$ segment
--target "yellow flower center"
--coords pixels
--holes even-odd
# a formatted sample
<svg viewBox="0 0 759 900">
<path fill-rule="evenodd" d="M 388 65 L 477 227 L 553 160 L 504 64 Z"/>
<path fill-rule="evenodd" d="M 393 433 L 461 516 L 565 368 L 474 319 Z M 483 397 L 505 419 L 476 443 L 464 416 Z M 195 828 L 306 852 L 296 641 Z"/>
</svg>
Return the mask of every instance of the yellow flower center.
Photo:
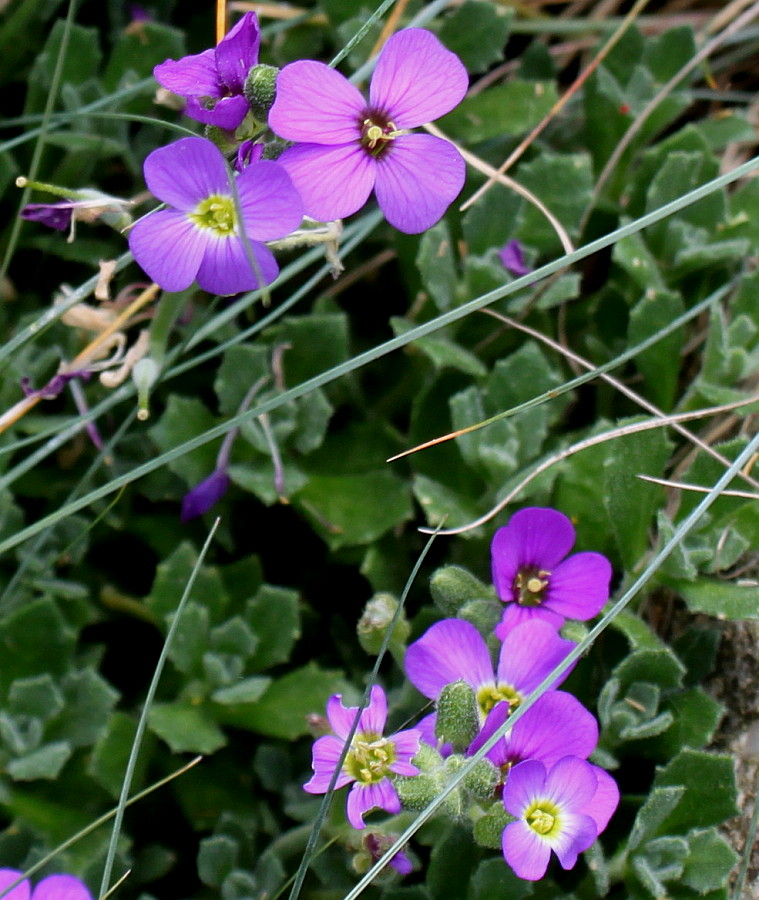
<svg viewBox="0 0 759 900">
<path fill-rule="evenodd" d="M 559 807 L 550 801 L 546 800 L 541 800 L 533 803 L 525 812 L 524 816 L 527 823 L 538 835 L 551 837 L 556 836 L 560 830 L 561 824 Z"/>
<path fill-rule="evenodd" d="M 500 702 L 507 702 L 510 708 L 509 712 L 513 711 L 521 702 L 522 698 L 521 694 L 510 685 L 504 683 L 500 683 L 496 685 L 484 685 L 477 692 L 477 700 L 483 719 L 486 718 L 488 713 Z"/>
<path fill-rule="evenodd" d="M 390 774 L 389 766 L 395 761 L 395 749 L 392 741 L 379 735 L 368 733 L 360 733 L 355 736 L 344 764 L 345 771 L 359 782 L 367 784 L 377 783 Z"/>
<path fill-rule="evenodd" d="M 211 195 L 200 202 L 194 211 L 188 217 L 200 228 L 211 231 L 218 237 L 229 237 L 236 233 L 236 216 L 232 197 L 223 195 Z"/>
<path fill-rule="evenodd" d="M 549 583 L 550 572 L 532 567 L 527 567 L 518 571 L 514 583 L 514 595 L 519 605 L 527 607 L 537 607 L 543 602 L 545 593 Z"/>
</svg>

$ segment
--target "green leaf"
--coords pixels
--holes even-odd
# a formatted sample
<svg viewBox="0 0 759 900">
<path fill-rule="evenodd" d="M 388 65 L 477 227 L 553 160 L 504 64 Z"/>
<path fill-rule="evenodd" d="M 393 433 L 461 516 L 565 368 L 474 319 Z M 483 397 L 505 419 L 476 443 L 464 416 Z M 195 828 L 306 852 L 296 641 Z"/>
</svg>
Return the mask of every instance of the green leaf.
<svg viewBox="0 0 759 900">
<path fill-rule="evenodd" d="M 518 135 L 531 129 L 547 115 L 557 99 L 556 89 L 552 83 L 523 81 L 514 79 L 507 83 L 494 86 L 464 100 L 457 108 L 439 121 L 440 128 L 454 139 L 461 139 L 468 145 L 506 135 Z"/>
<path fill-rule="evenodd" d="M 453 897 L 466 897 L 471 872 L 475 859 L 470 833 L 460 825 L 453 825 L 441 840 L 437 841 L 433 847 L 427 872 L 426 882 L 433 900 L 449 900 Z"/>
<path fill-rule="evenodd" d="M 109 720 L 107 728 L 95 746 L 88 762 L 87 771 L 114 799 L 119 796 L 137 728 L 135 720 L 124 713 L 116 712 Z M 137 764 L 133 787 L 140 784 L 149 755 L 143 742 Z M 153 739 L 147 735 L 146 742 L 151 743 Z"/>
<path fill-rule="evenodd" d="M 198 856 L 198 874 L 202 882 L 208 886 L 218 888 L 237 865 L 239 853 L 238 843 L 227 835 L 214 835 L 202 840 Z"/>
<path fill-rule="evenodd" d="M 101 58 L 100 43 L 96 29 L 72 24 L 69 33 L 67 51 L 64 57 L 60 80 L 61 84 L 80 85 L 96 76 L 100 67 Z M 28 77 L 28 89 L 25 105 L 25 113 L 41 112 L 46 101 L 61 46 L 65 25 L 64 20 L 57 20 L 52 27 L 43 49 L 37 54 L 35 63 Z"/>
<path fill-rule="evenodd" d="M 502 859 L 487 859 L 480 862 L 471 877 L 466 900 L 495 900 L 495 898 L 508 898 L 508 900 L 520 900 L 533 894 L 533 887 L 530 883 L 518 878 Z"/>
<path fill-rule="evenodd" d="M 166 452 L 179 445 L 214 427 L 217 423 L 201 401 L 193 398 L 170 394 L 165 410 L 158 423 L 149 429 L 150 436 L 161 452 Z M 188 453 L 183 454 L 168 463 L 169 469 L 181 477 L 191 486 L 197 485 L 214 471 L 220 443 L 211 442 Z"/>
<path fill-rule="evenodd" d="M 209 615 L 208 610 L 195 601 L 190 600 L 186 603 L 176 629 L 169 651 L 169 657 L 179 671 L 185 674 L 197 674 L 201 671 L 203 654 L 208 649 Z"/>
<path fill-rule="evenodd" d="M 245 605 L 245 617 L 258 639 L 258 643 L 248 664 L 257 672 L 288 661 L 295 643 L 301 634 L 297 592 L 288 589 L 267 585 L 263 585 L 252 599 L 248 600 Z"/>
<path fill-rule="evenodd" d="M 636 356 L 636 363 L 646 382 L 647 395 L 661 408 L 668 411 L 672 408 L 678 386 L 680 358 L 685 336 L 684 330 L 680 328 L 661 339 L 654 345 Z M 674 292 L 650 288 L 631 311 L 628 334 L 630 344 L 635 345 L 654 335 L 685 311 L 681 296 Z"/>
<path fill-rule="evenodd" d="M 674 584 L 675 589 L 683 596 L 689 609 L 693 612 L 710 615 L 720 620 L 759 619 L 759 598 L 756 585 L 741 585 L 736 583 L 703 578 L 693 582 L 680 581 Z"/>
<path fill-rule="evenodd" d="M 64 740 L 73 747 L 89 746 L 95 743 L 104 733 L 112 711 L 119 694 L 93 669 L 84 669 L 66 675 L 62 683 L 62 687 L 65 704 L 65 713 L 51 731 L 51 736 Z"/>
<path fill-rule="evenodd" d="M 219 710 L 218 714 L 220 721 L 273 737 L 292 740 L 302 736 L 308 732 L 307 716 L 313 713 L 323 715 L 327 699 L 333 694 L 339 692 L 343 684 L 342 676 L 339 672 L 321 669 L 313 662 L 305 666 L 290 672 L 273 682 L 257 703 L 245 708 Z"/>
<path fill-rule="evenodd" d="M 127 83 L 149 77 L 152 73 L 155 66 L 169 58 L 178 59 L 186 53 L 183 33 L 179 30 L 157 22 L 145 21 L 140 24 L 139 31 L 135 30 L 121 32 L 110 54 L 102 79 L 106 91 L 113 92 L 123 83 Z"/>
<path fill-rule="evenodd" d="M 485 365 L 472 353 L 441 333 L 434 335 L 423 337 L 414 342 L 414 347 L 425 354 L 431 361 L 436 369 L 452 368 L 475 377 L 483 377 L 487 372 Z M 405 320 L 394 316 L 390 321 L 394 331 L 398 335 L 410 330 L 413 326 Z"/>
<path fill-rule="evenodd" d="M 173 553 L 157 566 L 156 574 L 147 603 L 150 610 L 159 622 L 165 621 L 175 613 L 197 561 L 197 553 L 189 542 L 182 542 Z M 201 566 L 196 575 L 193 590 L 193 598 L 202 598 L 211 622 L 220 620 L 228 601 L 222 580 L 217 569 L 209 566 Z"/>
<path fill-rule="evenodd" d="M 62 674 L 68 666 L 76 641 L 75 632 L 70 628 L 53 600 L 43 597 L 5 615 L 0 621 L 0 654 L 4 662 L 0 668 L 0 684 L 7 685 L 19 678 L 29 677 L 38 673 Z"/>
<path fill-rule="evenodd" d="M 57 778 L 65 764 L 72 754 L 72 748 L 65 740 L 48 744 L 22 757 L 10 760 L 7 764 L 8 773 L 14 781 L 30 781 L 38 779 L 51 780 Z"/>
<path fill-rule="evenodd" d="M 511 10 L 497 10 L 493 5 L 472 0 L 466 0 L 463 4 L 444 20 L 439 36 L 442 42 L 459 57 L 470 73 L 486 72 L 488 68 L 502 59 L 508 34 L 511 17 Z"/>
<path fill-rule="evenodd" d="M 333 549 L 342 546 L 352 546 L 370 543 L 397 525 L 411 518 L 413 512 L 408 491 L 403 481 L 387 470 L 335 476 L 325 475 L 312 475 L 307 483 L 296 496 L 295 501 L 313 521 L 316 529 Z M 382 502 L 376 502 L 377 498 L 382 498 Z"/>
<path fill-rule="evenodd" d="M 687 749 L 682 751 L 665 767 L 657 771 L 654 787 L 684 786 L 687 790 L 679 803 L 662 823 L 661 831 L 668 834 L 685 832 L 693 828 L 702 828 L 718 824 L 738 813 L 736 802 L 737 792 L 735 780 L 734 761 L 731 756 Z"/>
<path fill-rule="evenodd" d="M 277 327 L 266 331 L 266 339 L 273 344 L 284 343 L 291 345 L 283 357 L 282 364 L 286 386 L 296 385 L 344 362 L 349 357 L 348 328 L 347 316 L 343 313 L 312 313 L 306 317 L 289 317 Z"/>
<path fill-rule="evenodd" d="M 686 790 L 684 786 L 662 787 L 653 790 L 639 810 L 628 839 L 628 847 L 631 852 L 650 838 L 657 834 L 663 821 L 670 815 L 682 798 Z"/>
<path fill-rule="evenodd" d="M 481 255 L 494 248 L 501 249 L 514 236 L 524 200 L 519 195 L 500 184 L 493 184 L 477 203 L 465 212 L 462 222 L 462 228 L 469 255 Z"/>
<path fill-rule="evenodd" d="M 653 743 L 656 753 L 665 758 L 673 756 L 680 750 L 687 747 L 699 750 L 711 740 L 724 712 L 723 707 L 700 688 L 695 687 L 676 694 L 668 698 L 667 707 L 674 719 L 672 726 L 663 734 L 655 739 Z"/>
<path fill-rule="evenodd" d="M 436 480 L 423 475 L 416 475 L 413 481 L 413 490 L 415 496 L 425 513 L 428 524 L 435 527 L 443 521 L 447 527 L 457 527 L 478 518 L 483 511 L 473 502 L 469 493 L 462 493 Z"/>
<path fill-rule="evenodd" d="M 632 649 L 659 649 L 663 647 L 663 642 L 659 637 L 644 620 L 628 610 L 623 610 L 610 622 L 610 626 L 621 632 L 628 640 Z"/>
<path fill-rule="evenodd" d="M 612 253 L 612 258 L 640 288 L 645 290 L 652 288 L 659 290 L 664 290 L 665 286 L 659 267 L 659 263 L 648 247 L 641 232 L 623 238 L 615 244 Z M 654 329 L 650 329 L 649 333 L 653 333 Z"/>
<path fill-rule="evenodd" d="M 64 697 L 48 673 L 30 678 L 18 679 L 11 685 L 8 697 L 7 711 L 10 715 L 15 716 L 23 715 L 40 719 L 44 721 L 57 715 L 64 708 Z"/>
<path fill-rule="evenodd" d="M 231 416 L 237 413 L 246 395 L 255 383 L 271 376 L 271 349 L 263 344 L 238 344 L 226 349 L 214 383 L 214 389 L 219 401 L 219 409 L 224 416 Z M 264 383 L 258 393 L 262 393 L 272 386 Z"/>
<path fill-rule="evenodd" d="M 212 693 L 211 700 L 224 706 L 234 706 L 242 704 L 256 703 L 272 683 L 272 679 L 266 676 L 252 676 L 239 681 L 231 686 L 218 689 Z"/>
<path fill-rule="evenodd" d="M 604 500 L 616 539 L 620 554 L 627 568 L 632 569 L 648 549 L 648 533 L 663 491 L 660 486 L 642 481 L 636 475 L 643 474 L 661 476 L 671 450 L 663 429 L 655 429 L 625 436 L 610 442 L 604 469 Z M 631 420 L 621 420 L 619 427 L 629 424 Z"/>
<path fill-rule="evenodd" d="M 149 713 L 149 726 L 152 732 L 159 736 L 169 745 L 173 752 L 189 752 L 205 754 L 212 754 L 227 743 L 227 739 L 204 708 L 185 702 L 154 704 Z"/>
<path fill-rule="evenodd" d="M 451 236 L 446 220 L 442 220 L 422 235 L 416 259 L 416 263 L 424 286 L 440 311 L 444 311 L 452 307 L 454 303 L 457 276 Z"/>
<path fill-rule="evenodd" d="M 680 686 L 685 669 L 669 648 L 663 647 L 659 649 L 646 649 L 636 650 L 618 665 L 614 671 L 614 675 L 618 679 L 623 690 L 637 682 L 645 682 L 657 685 L 664 690 L 673 689 Z"/>
<path fill-rule="evenodd" d="M 682 883 L 703 895 L 724 886 L 730 873 L 738 859 L 738 855 L 714 828 L 703 830 L 695 830 L 688 837 L 689 852 L 681 879 Z"/>
</svg>

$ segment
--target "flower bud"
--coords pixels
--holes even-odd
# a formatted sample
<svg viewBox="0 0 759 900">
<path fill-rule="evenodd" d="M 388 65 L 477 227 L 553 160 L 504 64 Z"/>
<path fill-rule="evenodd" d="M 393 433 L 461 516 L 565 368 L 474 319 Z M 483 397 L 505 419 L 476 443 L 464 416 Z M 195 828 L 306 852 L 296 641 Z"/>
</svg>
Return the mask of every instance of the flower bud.
<svg viewBox="0 0 759 900">
<path fill-rule="evenodd" d="M 500 774 L 499 769 L 488 759 L 484 757 L 479 760 L 465 777 L 463 783 L 466 790 L 479 800 L 486 800 L 492 797 L 498 783 Z"/>
<path fill-rule="evenodd" d="M 274 102 L 276 95 L 276 82 L 279 68 L 264 64 L 259 64 L 250 69 L 244 85 L 243 92 L 250 106 L 253 115 L 256 120 L 263 123 L 267 121 L 269 111 Z"/>
<path fill-rule="evenodd" d="M 473 690 L 467 682 L 459 680 L 444 687 L 437 701 L 437 712 L 435 730 L 436 737 L 443 743 L 450 743 L 455 751 L 459 752 L 465 750 L 476 736 L 479 730 L 479 721 L 477 701 Z"/>
<path fill-rule="evenodd" d="M 131 373 L 133 381 L 137 389 L 138 399 L 138 408 L 137 417 L 141 422 L 149 419 L 149 392 L 157 380 L 160 373 L 160 368 L 156 362 L 149 357 L 144 357 L 135 363 Z"/>
<path fill-rule="evenodd" d="M 378 654 L 386 634 L 391 625 L 399 603 L 390 593 L 378 593 L 367 603 L 361 618 L 358 623 L 357 628 L 359 643 L 366 652 L 372 655 Z M 406 641 L 410 633 L 410 626 L 402 611 L 395 625 L 390 641 L 390 650 L 395 655 L 404 653 Z"/>
<path fill-rule="evenodd" d="M 562 637 L 573 641 L 577 643 L 581 642 L 587 635 L 589 630 L 583 622 L 570 619 L 565 621 L 559 632 Z"/>
<path fill-rule="evenodd" d="M 414 776 L 394 776 L 393 785 L 404 809 L 419 811 L 424 809 L 433 801 L 440 791 L 442 785 L 439 776 L 427 774 L 421 774 Z"/>
<path fill-rule="evenodd" d="M 496 801 L 480 818 L 475 821 L 473 828 L 473 835 L 475 842 L 479 845 L 487 848 L 500 850 L 502 846 L 502 834 L 504 829 L 514 818 L 505 809 L 501 802 Z"/>
<path fill-rule="evenodd" d="M 444 615 L 449 616 L 457 616 L 462 605 L 474 599 L 489 599 L 494 597 L 493 591 L 465 569 L 457 566 L 447 566 L 439 569 L 433 573 L 430 582 L 430 588 L 433 600 Z"/>
<path fill-rule="evenodd" d="M 430 773 L 437 771 L 442 767 L 444 761 L 442 755 L 434 748 L 425 742 L 421 742 L 418 750 L 412 760 L 412 764 L 423 772 Z"/>
</svg>

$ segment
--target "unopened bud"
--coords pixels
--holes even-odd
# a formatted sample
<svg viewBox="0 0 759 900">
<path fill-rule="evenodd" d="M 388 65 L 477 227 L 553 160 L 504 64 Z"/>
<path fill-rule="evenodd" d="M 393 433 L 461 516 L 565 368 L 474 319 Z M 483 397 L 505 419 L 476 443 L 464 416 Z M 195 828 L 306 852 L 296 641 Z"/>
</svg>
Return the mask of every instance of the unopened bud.
<svg viewBox="0 0 759 900">
<path fill-rule="evenodd" d="M 465 569 L 457 566 L 447 566 L 434 571 L 430 581 L 430 588 L 433 600 L 444 615 L 449 616 L 457 616 L 462 605 L 475 599 L 487 599 L 494 598 L 493 590 L 480 581 L 473 575 Z"/>
<path fill-rule="evenodd" d="M 473 836 L 476 843 L 483 847 L 500 850 L 502 846 L 502 835 L 506 825 L 515 820 L 505 809 L 501 802 L 496 801 L 473 825 Z"/>
<path fill-rule="evenodd" d="M 476 798 L 480 800 L 486 800 L 491 798 L 499 781 L 500 773 L 498 768 L 485 757 L 479 760 L 465 777 L 463 781 L 465 789 Z"/>
<path fill-rule="evenodd" d="M 398 608 L 398 601 L 389 593 L 377 593 L 367 604 L 357 626 L 357 631 L 359 642 L 364 650 L 370 654 L 375 655 L 379 653 L 386 634 L 392 623 Z M 390 641 L 390 649 L 393 654 L 403 653 L 411 628 L 402 611 L 395 624 Z"/>
<path fill-rule="evenodd" d="M 459 752 L 465 750 L 475 738 L 479 730 L 479 718 L 477 701 L 473 690 L 467 682 L 460 680 L 445 686 L 438 699 L 435 732 L 436 737 L 443 743 L 450 743 L 455 751 Z"/>
<path fill-rule="evenodd" d="M 245 96 L 250 106 L 252 114 L 257 121 L 265 123 L 276 96 L 276 84 L 279 68 L 264 64 L 258 64 L 251 69 L 246 79 L 243 90 Z"/>
<path fill-rule="evenodd" d="M 396 790 L 402 806 L 406 809 L 417 811 L 425 809 L 436 797 L 440 791 L 441 783 L 439 776 L 425 774 L 421 774 L 414 776 L 394 776 L 393 785 Z"/>
<path fill-rule="evenodd" d="M 140 421 L 146 421 L 149 417 L 149 397 L 150 391 L 157 380 L 160 373 L 160 369 L 156 362 L 149 357 L 144 357 L 135 364 L 132 370 L 132 378 L 137 389 L 138 399 L 138 411 L 137 416 Z"/>
</svg>

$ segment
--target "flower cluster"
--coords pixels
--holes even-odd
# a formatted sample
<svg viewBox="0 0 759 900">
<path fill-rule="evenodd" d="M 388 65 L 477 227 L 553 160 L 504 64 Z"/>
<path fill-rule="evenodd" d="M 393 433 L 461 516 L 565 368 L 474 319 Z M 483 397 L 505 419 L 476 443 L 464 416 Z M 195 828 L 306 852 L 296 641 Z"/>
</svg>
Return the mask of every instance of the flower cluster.
<svg viewBox="0 0 759 900">
<path fill-rule="evenodd" d="M 246 13 L 215 49 L 157 65 L 153 73 L 163 89 L 185 99 L 185 114 L 211 128 L 215 144 L 203 138 L 186 138 L 151 153 L 144 162 L 145 179 L 152 194 L 168 206 L 138 221 L 129 235 L 130 249 L 141 268 L 166 291 L 180 291 L 196 280 L 201 288 L 217 294 L 233 294 L 271 283 L 279 271 L 266 242 L 279 242 L 292 234 L 292 246 L 321 240 L 319 231 L 298 225 L 335 221 L 362 208 L 373 189 L 388 221 L 403 232 L 418 233 L 434 225 L 464 185 L 464 161 L 451 143 L 431 135 L 411 134 L 411 130 L 449 112 L 463 97 L 469 83 L 464 65 L 428 31 L 411 28 L 391 36 L 379 56 L 367 100 L 344 76 L 321 62 L 300 59 L 279 71 L 258 64 L 260 33 L 255 13 Z M 273 161 L 282 148 L 280 139 L 294 143 Z"/>
<path fill-rule="evenodd" d="M 466 780 L 448 795 L 442 809 L 460 817 L 468 804 L 477 804 L 476 820 L 494 822 L 504 858 L 520 878 L 538 881 L 546 872 L 552 851 L 563 868 L 570 869 L 606 826 L 618 803 L 619 793 L 612 776 L 588 761 L 600 736 L 595 718 L 573 695 L 558 689 L 573 668 L 564 661 L 576 645 L 557 632 L 566 617 L 587 619 L 597 614 L 608 596 L 611 571 L 608 561 L 598 553 L 579 553 L 564 559 L 574 543 L 574 530 L 567 517 L 554 509 L 530 508 L 517 513 L 494 537 L 492 548 L 494 582 L 506 613 L 494 632 L 499 644 L 495 665 L 486 639 L 474 624 L 461 618 L 447 618 L 433 625 L 407 648 L 403 665 L 410 683 L 424 696 L 435 702 L 436 711 L 422 719 L 417 728 L 383 738 L 387 709 L 384 692 L 375 686 L 369 707 L 362 712 L 334 785 L 354 784 L 348 799 L 348 821 L 356 828 L 364 828 L 363 814 L 376 807 L 395 814 L 403 807 L 424 808 L 468 759 L 493 742 Z M 342 708 L 339 697 L 331 698 L 327 713 L 333 734 L 319 738 L 313 748 L 314 775 L 304 788 L 312 794 L 327 791 L 359 710 Z M 515 710 L 545 681 L 549 688 L 505 728 Z"/>
<path fill-rule="evenodd" d="M 92 900 L 90 892 L 83 882 L 74 876 L 63 874 L 50 875 L 44 878 L 32 889 L 28 880 L 23 878 L 23 872 L 11 869 L 0 869 L 0 890 L 8 900 Z M 10 886 L 17 882 L 14 887 Z"/>
</svg>

